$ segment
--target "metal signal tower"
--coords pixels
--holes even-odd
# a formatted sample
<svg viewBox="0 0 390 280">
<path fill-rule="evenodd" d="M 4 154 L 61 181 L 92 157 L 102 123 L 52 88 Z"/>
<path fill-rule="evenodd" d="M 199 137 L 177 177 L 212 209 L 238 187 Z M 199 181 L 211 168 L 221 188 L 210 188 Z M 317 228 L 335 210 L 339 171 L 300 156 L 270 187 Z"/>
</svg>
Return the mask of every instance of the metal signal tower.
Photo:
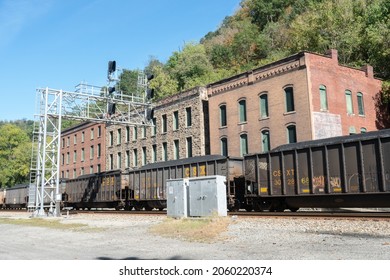
<svg viewBox="0 0 390 280">
<path fill-rule="evenodd" d="M 140 86 L 144 88 L 143 95 L 135 94 L 124 94 L 114 86 L 101 87 L 93 86 L 82 83 L 77 86 L 75 92 L 46 88 L 37 88 L 36 93 L 37 104 L 34 127 L 33 145 L 30 178 L 28 210 L 34 211 L 33 216 L 43 217 L 48 215 L 59 216 L 60 212 L 61 197 L 60 158 L 61 127 L 63 119 L 116 124 L 124 124 L 132 126 L 153 126 L 147 112 L 151 110 L 151 105 L 146 96 L 146 84 L 143 82 Z M 108 84 L 117 81 L 116 61 L 110 61 L 108 69 Z M 144 78 L 140 77 L 138 81 L 146 81 L 146 76 L 142 73 Z"/>
</svg>

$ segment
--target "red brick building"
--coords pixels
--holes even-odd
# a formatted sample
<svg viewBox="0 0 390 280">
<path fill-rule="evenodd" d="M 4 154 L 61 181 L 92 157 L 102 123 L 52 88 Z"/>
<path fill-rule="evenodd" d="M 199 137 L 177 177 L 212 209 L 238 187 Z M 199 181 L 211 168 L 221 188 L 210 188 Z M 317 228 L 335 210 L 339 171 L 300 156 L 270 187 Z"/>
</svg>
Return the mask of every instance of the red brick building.
<svg viewBox="0 0 390 280">
<path fill-rule="evenodd" d="M 331 50 L 328 55 L 321 55 L 308 52 L 302 52 L 256 69 L 219 81 L 208 86 L 210 120 L 210 154 L 223 154 L 231 156 L 240 156 L 247 153 L 262 152 L 287 143 L 344 135 L 376 130 L 376 115 L 374 98 L 381 88 L 381 81 L 373 77 L 373 70 L 371 66 L 367 66 L 362 69 L 356 69 L 339 65 L 336 50 Z"/>
<path fill-rule="evenodd" d="M 105 124 L 86 122 L 65 130 L 61 132 L 60 172 L 61 178 L 75 178 L 81 175 L 94 173 L 106 170 L 106 162 L 105 155 L 106 151 L 105 128 Z"/>
</svg>

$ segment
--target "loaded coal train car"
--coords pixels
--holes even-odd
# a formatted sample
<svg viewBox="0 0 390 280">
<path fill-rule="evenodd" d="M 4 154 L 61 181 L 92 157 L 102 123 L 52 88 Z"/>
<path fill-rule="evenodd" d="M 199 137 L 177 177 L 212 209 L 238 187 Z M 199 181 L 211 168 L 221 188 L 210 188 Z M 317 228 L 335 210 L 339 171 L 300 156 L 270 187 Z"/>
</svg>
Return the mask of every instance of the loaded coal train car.
<svg viewBox="0 0 390 280">
<path fill-rule="evenodd" d="M 25 209 L 29 207 L 29 202 L 35 202 L 35 198 L 36 190 L 34 190 L 31 194 L 31 190 L 28 183 L 23 184 L 18 184 L 10 188 L 2 189 L 0 191 L 0 209 Z M 44 203 L 44 208 L 48 209 L 52 206 L 50 205 L 52 200 L 49 196 L 45 196 Z M 66 184 L 64 180 L 61 180 L 60 188 L 60 192 L 64 194 L 65 190 Z M 52 195 L 54 196 L 54 192 Z"/>
<path fill-rule="evenodd" d="M 20 185 L 13 186 L 15 187 L 5 189 L 0 192 L 0 208 L 11 209 L 20 209 L 25 208 L 27 207 L 28 199 L 28 186 L 23 184 L 20 184 Z"/>
<path fill-rule="evenodd" d="M 120 209 L 125 207 L 126 195 L 124 189 L 127 184 L 125 181 L 126 177 L 122 175 L 121 170 L 110 171 L 80 176 L 74 179 L 67 179 L 66 184 L 65 191 L 62 196 L 64 206 L 68 207 L 72 207 L 75 209 L 108 208 Z"/>
<path fill-rule="evenodd" d="M 237 210 L 241 207 L 240 203 L 244 201 L 244 186 L 242 158 L 229 158 L 217 155 L 202 156 L 156 163 L 146 165 L 138 169 L 128 171 L 129 180 L 128 178 L 129 185 L 128 189 L 129 193 L 129 208 L 134 208 L 137 210 L 144 208 L 148 210 L 154 208 L 162 209 L 166 207 L 166 201 L 167 197 L 166 190 L 166 183 L 167 179 L 175 179 L 191 177 L 218 175 L 226 176 L 227 181 L 227 204 L 229 210 Z"/>
<path fill-rule="evenodd" d="M 248 186 L 245 197 L 248 204 L 258 211 L 264 210 L 281 211 L 288 209 L 295 211 L 301 207 L 320 208 L 333 208 L 346 207 L 350 208 L 371 207 L 390 207 L 390 129 L 362 134 L 296 143 L 281 146 L 267 153 L 248 155 L 244 157 L 245 178 Z"/>
</svg>

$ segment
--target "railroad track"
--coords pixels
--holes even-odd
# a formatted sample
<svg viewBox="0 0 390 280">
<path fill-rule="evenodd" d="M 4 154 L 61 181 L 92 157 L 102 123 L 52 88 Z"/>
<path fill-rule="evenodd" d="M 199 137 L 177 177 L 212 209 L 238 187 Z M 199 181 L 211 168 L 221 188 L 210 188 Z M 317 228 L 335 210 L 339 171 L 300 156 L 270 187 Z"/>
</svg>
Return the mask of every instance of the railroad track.
<svg viewBox="0 0 390 280">
<path fill-rule="evenodd" d="M 304 217 L 311 218 L 315 217 L 330 218 L 369 218 L 390 219 L 390 212 L 374 212 L 352 211 L 347 211 L 343 212 L 337 211 L 317 211 L 283 212 L 253 212 L 239 211 L 237 212 L 228 212 L 228 216 L 253 217 L 253 218 L 268 217 Z M 130 215 L 167 215 L 167 211 L 159 211 L 155 210 L 151 211 L 125 211 L 105 210 L 85 211 L 76 210 L 68 212 L 71 214 L 107 214 Z"/>
<path fill-rule="evenodd" d="M 305 218 L 303 217 L 312 218 L 319 218 L 317 217 L 326 218 L 366 218 L 373 219 L 371 218 L 390 219 L 390 212 L 348 212 L 350 211 L 342 212 L 333 212 L 329 211 L 325 212 L 313 211 L 304 211 L 300 212 L 232 212 L 228 215 L 234 215 L 246 217 L 280 217 Z"/>
<path fill-rule="evenodd" d="M 228 216 L 251 217 L 253 218 L 274 217 L 306 218 L 315 218 L 319 217 L 324 218 L 353 218 L 360 219 L 367 218 L 371 219 L 375 218 L 380 219 L 390 219 L 390 212 L 357 211 L 308 211 L 288 212 L 290 211 L 282 212 L 255 212 L 240 211 L 236 212 L 228 212 Z M 91 214 L 97 214 L 134 215 L 167 215 L 167 211 L 160 211 L 156 210 L 148 211 L 127 211 L 105 210 L 71 210 L 69 211 L 61 211 L 62 215 Z M 26 212 L 26 209 L 1 209 L 0 212 Z"/>
</svg>

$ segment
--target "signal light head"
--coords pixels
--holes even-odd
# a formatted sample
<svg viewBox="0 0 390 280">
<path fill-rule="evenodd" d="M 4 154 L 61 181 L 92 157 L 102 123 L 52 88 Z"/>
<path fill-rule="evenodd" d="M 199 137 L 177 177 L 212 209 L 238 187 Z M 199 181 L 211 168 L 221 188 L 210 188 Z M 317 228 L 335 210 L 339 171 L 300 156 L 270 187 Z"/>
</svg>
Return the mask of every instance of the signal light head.
<svg viewBox="0 0 390 280">
<path fill-rule="evenodd" d="M 108 110 L 107 110 L 109 115 L 111 115 L 115 114 L 116 108 L 116 104 L 114 103 L 108 103 Z"/>
<path fill-rule="evenodd" d="M 148 88 L 146 93 L 146 97 L 148 100 L 153 98 L 154 96 L 154 89 L 152 89 Z"/>
<path fill-rule="evenodd" d="M 154 115 L 154 109 L 150 108 L 149 107 L 146 111 L 146 116 L 147 120 L 149 120 L 153 119 Z"/>
<path fill-rule="evenodd" d="M 154 75 L 152 74 L 148 74 L 147 77 L 148 82 L 149 81 L 153 79 L 154 77 Z"/>
<path fill-rule="evenodd" d="M 116 71 L 116 61 L 109 61 L 108 64 L 108 73 L 110 74 Z"/>
<path fill-rule="evenodd" d="M 108 87 L 108 93 L 110 94 L 114 92 L 115 92 L 115 87 Z"/>
</svg>

